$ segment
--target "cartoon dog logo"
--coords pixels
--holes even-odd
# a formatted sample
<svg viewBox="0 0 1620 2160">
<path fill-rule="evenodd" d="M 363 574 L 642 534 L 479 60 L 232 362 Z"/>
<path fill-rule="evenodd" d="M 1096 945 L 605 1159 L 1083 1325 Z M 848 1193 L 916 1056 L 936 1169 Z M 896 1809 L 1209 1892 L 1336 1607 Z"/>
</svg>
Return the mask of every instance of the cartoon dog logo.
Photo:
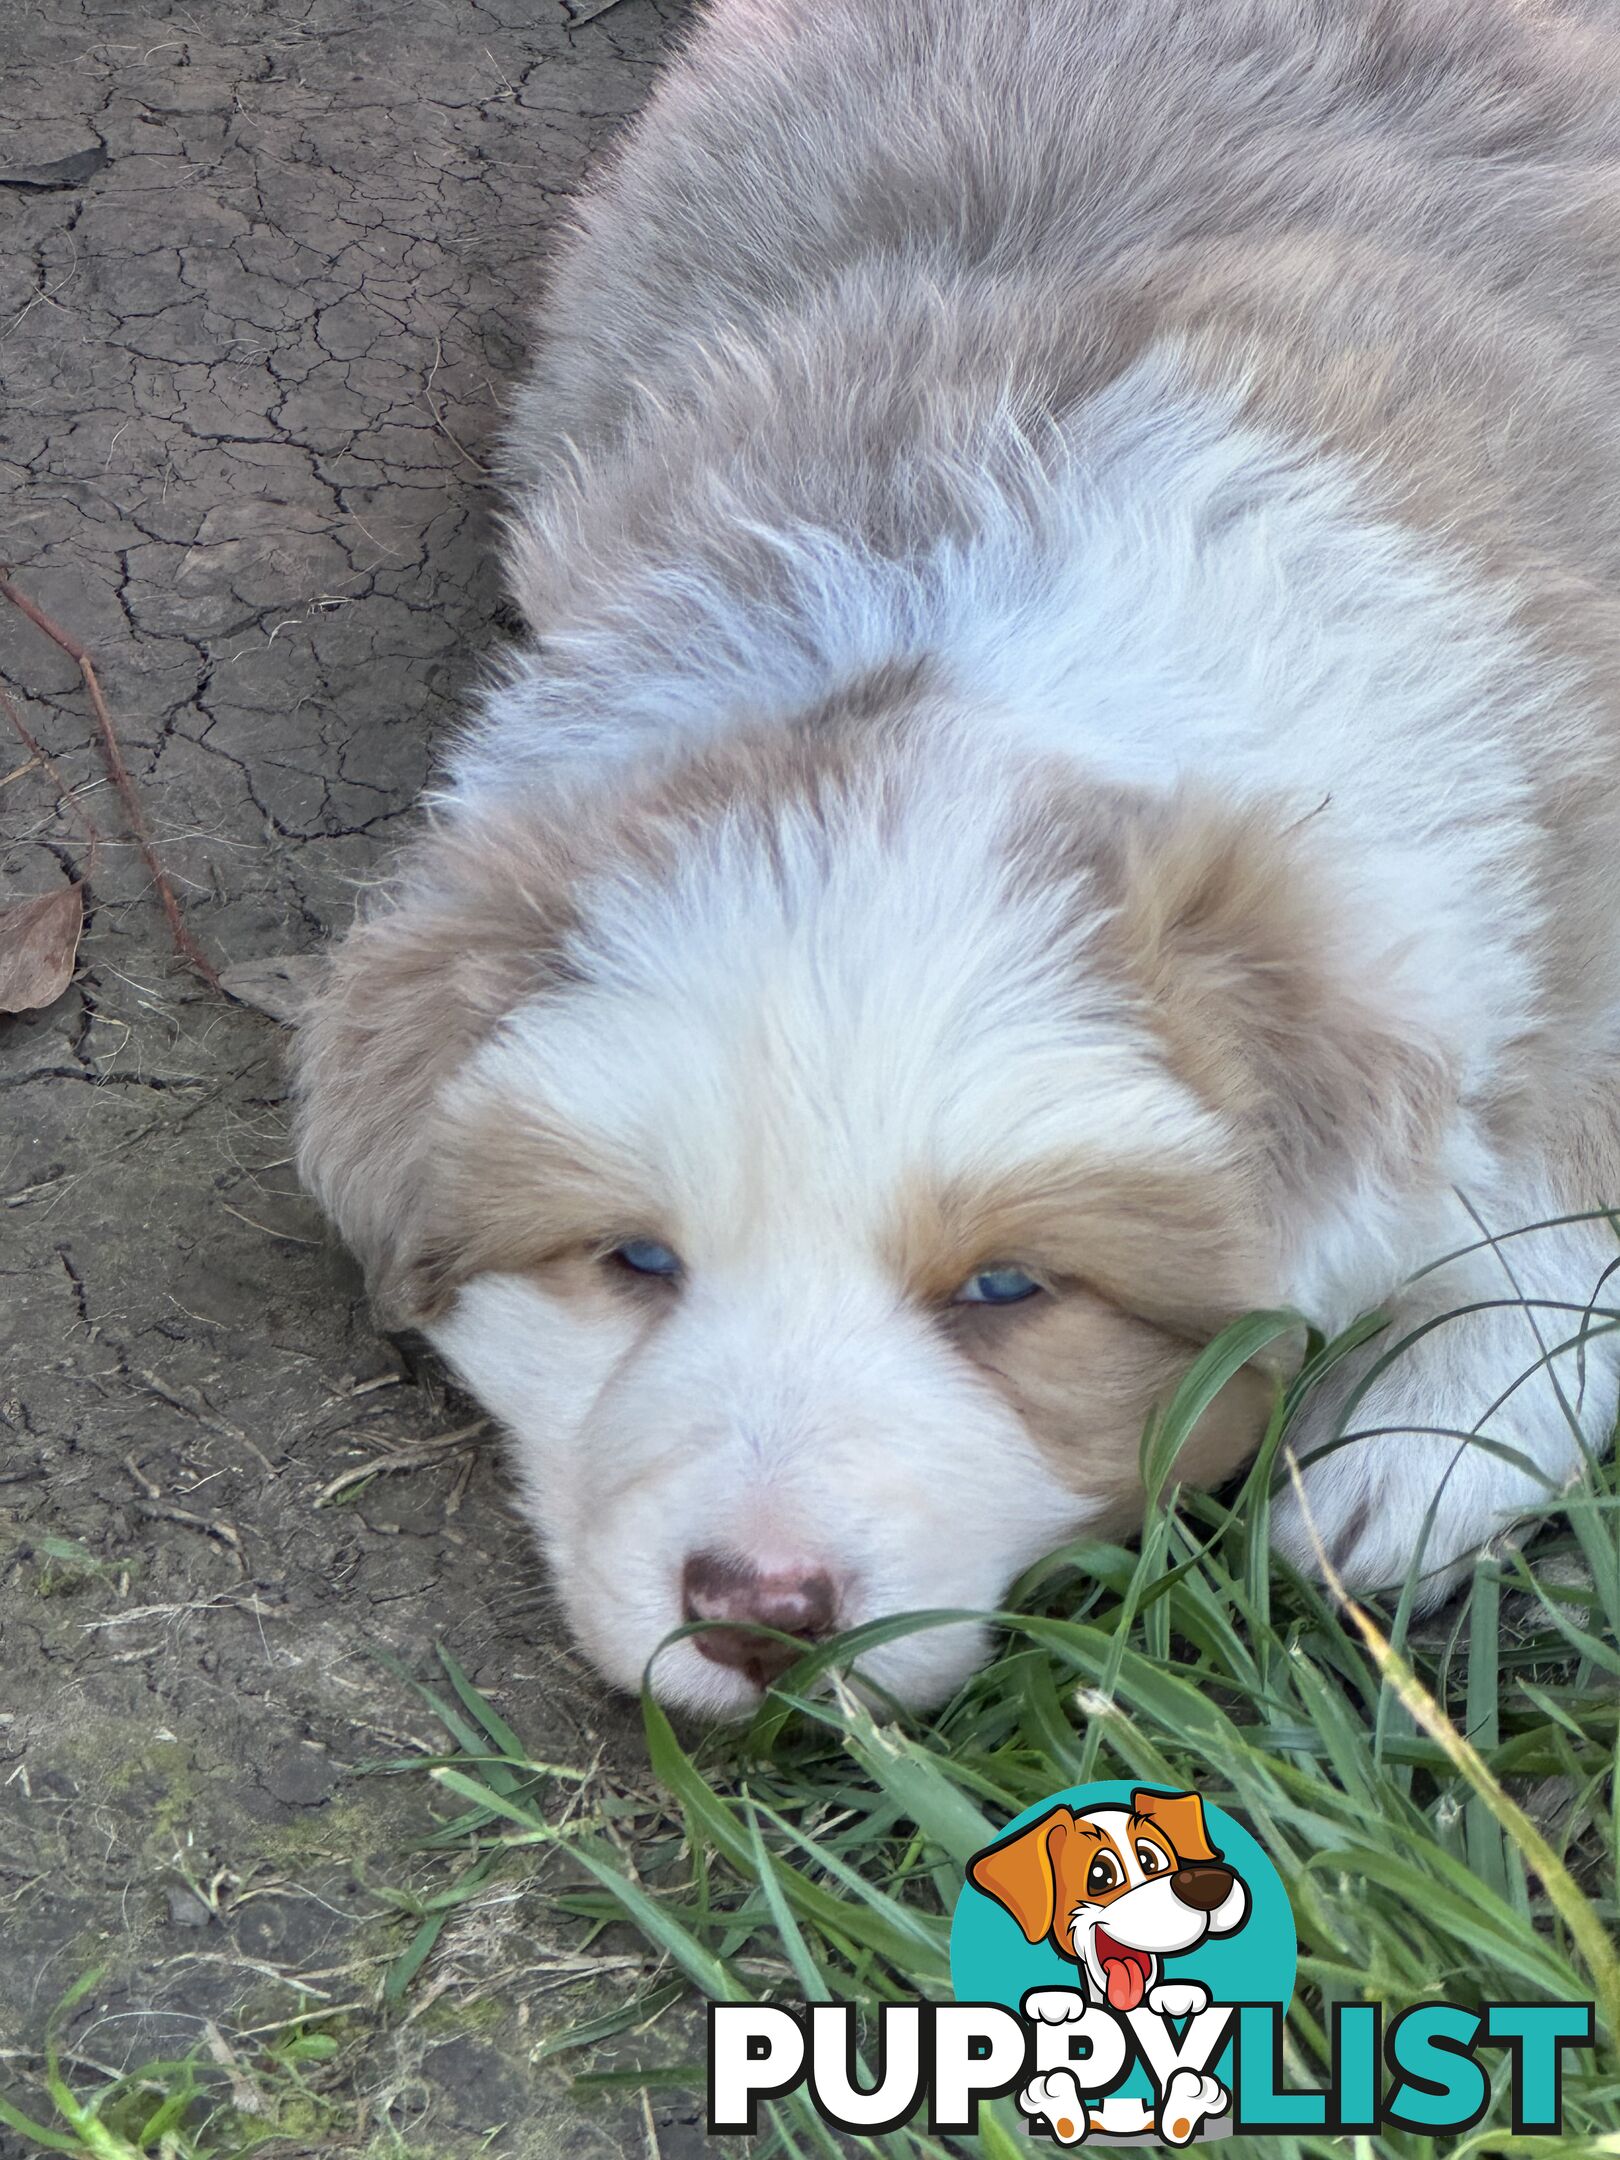
<svg viewBox="0 0 1620 2160">
<path fill-rule="evenodd" d="M 1081 2024 L 1087 2005 L 1104 2004 L 1123 2020 L 1143 2007 L 1160 2018 L 1192 2017 L 1209 2007 L 1209 1992 L 1199 1981 L 1164 1979 L 1164 1962 L 1242 1928 L 1252 1907 L 1248 1887 L 1210 1842 L 1198 1794 L 1136 1789 L 1129 1804 L 1101 1804 L 1079 1814 L 1063 1805 L 973 1857 L 967 1879 L 1012 1915 L 1030 1944 L 1048 1940 L 1077 1968 L 1080 1989 L 1036 1989 L 1024 1998 L 1024 2014 L 1038 2024 Z M 1073 2073 L 1059 2068 L 1033 2080 L 1018 2097 L 1024 2114 L 1047 2121 L 1060 2143 L 1077 2143 L 1094 2129 L 1120 2134 L 1158 2131 L 1170 2144 L 1187 2144 L 1204 2121 L 1225 2111 L 1229 2099 L 1216 2078 L 1177 2068 L 1163 2091 L 1157 2112 L 1137 2100 L 1110 2100 L 1089 2109 Z"/>
</svg>

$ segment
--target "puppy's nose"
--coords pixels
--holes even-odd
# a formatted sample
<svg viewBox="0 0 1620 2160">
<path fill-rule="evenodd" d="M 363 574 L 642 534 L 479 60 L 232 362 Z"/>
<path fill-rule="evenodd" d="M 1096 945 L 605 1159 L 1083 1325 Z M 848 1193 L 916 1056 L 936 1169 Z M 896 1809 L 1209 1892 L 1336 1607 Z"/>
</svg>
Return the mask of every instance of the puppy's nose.
<svg viewBox="0 0 1620 2160">
<path fill-rule="evenodd" d="M 1230 1892 L 1235 1878 L 1232 1870 L 1223 1866 L 1195 1865 L 1176 1869 L 1171 1876 L 1171 1890 L 1180 1901 L 1197 1911 L 1208 1912 L 1215 1910 Z"/>
<path fill-rule="evenodd" d="M 769 1626 L 807 1646 L 833 1632 L 836 1604 L 833 1580 L 824 1570 L 790 1569 L 766 1572 L 735 1556 L 704 1550 L 688 1557 L 682 1577 L 684 1618 L 740 1623 L 707 1629 L 691 1638 L 696 1648 L 711 1661 L 739 1670 L 762 1689 L 789 1667 L 802 1652 L 792 1644 L 753 1634 L 752 1626 Z"/>
</svg>

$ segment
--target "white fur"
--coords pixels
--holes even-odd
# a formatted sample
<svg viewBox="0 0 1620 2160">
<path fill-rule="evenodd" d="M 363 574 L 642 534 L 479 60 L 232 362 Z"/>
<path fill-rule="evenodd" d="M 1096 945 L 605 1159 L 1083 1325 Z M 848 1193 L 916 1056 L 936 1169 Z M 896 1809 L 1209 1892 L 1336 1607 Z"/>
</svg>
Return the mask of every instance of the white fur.
<svg viewBox="0 0 1620 2160">
<path fill-rule="evenodd" d="M 1299 1567 L 1314 1572 L 1324 1550 L 1344 1579 L 1360 1588 L 1398 1587 L 1416 1560 L 1424 1602 L 1431 1602 L 1466 1576 L 1475 1551 L 1523 1517 L 1554 1504 L 1611 1433 L 1620 1401 L 1620 1288 L 1604 1279 L 1617 1254 L 1607 1221 L 1576 1222 L 1518 1233 L 1561 1212 L 1547 1189 L 1525 1184 L 1482 1193 L 1483 1208 L 1454 1197 L 1431 1228 L 1430 1254 L 1464 1253 L 1459 1261 L 1424 1272 L 1391 1301 L 1389 1328 L 1314 1405 L 1311 1431 L 1299 1443 L 1306 1470 L 1279 1497 L 1273 1513 L 1273 1543 Z"/>
<path fill-rule="evenodd" d="M 1017 2103 L 1021 2112 L 1032 2121 L 1043 2120 L 1051 2127 L 1054 2140 L 1063 2145 L 1079 2144 L 1085 2140 L 1092 2121 L 1086 2099 L 1073 2072 L 1061 2069 L 1037 2076 L 1020 2089 Z M 1056 2128 L 1060 2122 L 1069 2125 L 1065 2133 Z"/>
<path fill-rule="evenodd" d="M 1206 2119 L 1223 2114 L 1228 2104 L 1228 2096 L 1218 2080 L 1211 2076 L 1184 2069 L 1175 2072 L 1166 2086 L 1159 2112 L 1159 2130 L 1168 2144 L 1177 2147 L 1190 2143 Z"/>
<path fill-rule="evenodd" d="M 660 1640 L 681 1621 L 681 1567 L 694 1550 L 743 1552 L 763 1570 L 827 1568 L 840 1584 L 847 1620 L 936 1607 L 993 1608 L 1015 1570 L 1085 1523 L 1085 1501 L 1062 1487 L 1014 1418 L 986 1387 L 974 1388 L 918 1321 L 899 1312 L 881 1279 L 744 1265 L 723 1271 L 637 1361 L 517 1278 L 486 1278 L 473 1286 L 433 1339 L 516 1435 L 518 1475 L 549 1545 L 570 1623 L 597 1665 L 622 1686 L 637 1687 Z M 863 1659 L 868 1679 L 908 1699 L 938 1699 L 983 1656 L 983 1630 L 966 1624 L 918 1632 Z M 710 1714 L 750 1708 L 758 1690 L 739 1673 L 704 1660 L 688 1641 L 665 1651 L 655 1675 L 663 1697 Z"/>
</svg>

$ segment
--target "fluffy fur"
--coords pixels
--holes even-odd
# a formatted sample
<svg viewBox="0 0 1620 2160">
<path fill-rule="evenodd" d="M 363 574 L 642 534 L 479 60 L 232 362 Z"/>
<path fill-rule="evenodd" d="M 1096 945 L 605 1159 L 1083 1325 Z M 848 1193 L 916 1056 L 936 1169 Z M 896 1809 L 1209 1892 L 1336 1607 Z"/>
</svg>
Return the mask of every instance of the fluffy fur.
<svg viewBox="0 0 1620 2160">
<path fill-rule="evenodd" d="M 602 1670 L 629 1685 L 681 1615 L 691 1555 L 832 1577 L 841 1624 L 915 1607 L 993 1606 L 1019 1568 L 1075 1532 L 1130 1527 L 1142 1420 L 1227 1317 L 1286 1301 L 1329 1328 L 1386 1301 L 1403 1356 L 1351 1366 L 1318 1412 L 1322 1452 L 1277 1506 L 1283 1550 L 1376 1587 L 1419 1563 L 1436 1598 L 1479 1544 L 1560 1489 L 1612 1427 L 1620 1373 L 1606 1316 L 1607 1222 L 1499 1234 L 1620 1199 L 1620 245 L 1620 21 L 1611 8 L 1492 0 L 716 0 L 578 219 L 510 437 L 509 577 L 530 628 L 457 747 L 425 828 L 337 958 L 301 1039 L 302 1162 L 393 1314 L 424 1328 L 504 1423 L 572 1625 Z M 984 1642 L 965 1621 L 875 1652 L 871 1679 L 916 1701 L 948 1690 Z M 1252 1448 L 1265 1386 L 1243 1374 L 1193 1436 L 1181 1473 L 1218 1481 Z M 755 1681 L 683 1641 L 658 1660 L 667 1696 L 715 1712 L 747 1708 Z M 1016 1262 L 1043 1288 L 1006 1310 L 952 1302 L 975 1270 Z M 609 1256 L 636 1237 L 679 1252 L 677 1282 L 632 1277 Z"/>
</svg>

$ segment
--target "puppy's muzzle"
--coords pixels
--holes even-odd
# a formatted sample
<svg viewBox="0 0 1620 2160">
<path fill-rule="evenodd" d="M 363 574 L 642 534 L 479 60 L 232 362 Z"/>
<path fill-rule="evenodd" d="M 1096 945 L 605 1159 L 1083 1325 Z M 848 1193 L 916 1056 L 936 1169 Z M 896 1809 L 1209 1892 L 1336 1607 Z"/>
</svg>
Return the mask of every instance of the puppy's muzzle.
<svg viewBox="0 0 1620 2160">
<path fill-rule="evenodd" d="M 710 1628 L 692 1638 L 695 1647 L 709 1660 L 739 1671 L 763 1690 L 795 1661 L 803 1649 L 834 1632 L 838 1596 L 832 1578 L 825 1570 L 795 1569 L 762 1572 L 745 1560 L 723 1553 L 699 1552 L 688 1558 L 683 1573 L 683 1610 L 686 1620 L 713 1620 L 738 1624 Z M 771 1627 L 796 1640 L 784 1643 L 751 1632 L 755 1626 Z"/>
<path fill-rule="evenodd" d="M 1176 1898 L 1198 1912 L 1212 1912 L 1222 1904 L 1232 1888 L 1235 1878 L 1232 1870 L 1223 1866 L 1199 1865 L 1179 1868 L 1171 1875 L 1171 1888 Z"/>
</svg>

